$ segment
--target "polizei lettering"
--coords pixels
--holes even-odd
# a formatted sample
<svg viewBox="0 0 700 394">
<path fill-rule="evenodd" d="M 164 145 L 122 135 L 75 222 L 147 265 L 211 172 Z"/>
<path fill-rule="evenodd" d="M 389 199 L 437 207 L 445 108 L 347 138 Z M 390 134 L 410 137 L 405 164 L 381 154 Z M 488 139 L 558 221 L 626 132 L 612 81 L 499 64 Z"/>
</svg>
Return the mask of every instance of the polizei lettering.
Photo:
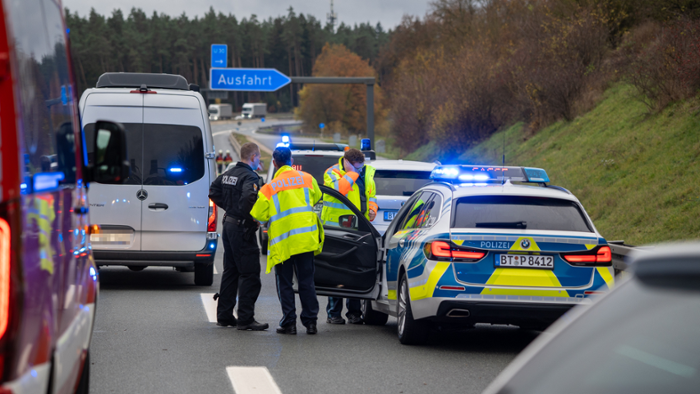
<svg viewBox="0 0 700 394">
<path fill-rule="evenodd" d="M 235 186 L 237 184 L 238 178 L 238 177 L 224 175 L 222 178 L 222 183 L 227 185 L 231 185 Z"/>
<path fill-rule="evenodd" d="M 494 249 L 510 249 L 511 245 L 513 244 L 509 242 L 499 241 L 481 241 L 481 245 L 480 246 L 481 248 Z"/>
<path fill-rule="evenodd" d="M 274 191 L 277 191 L 279 187 L 280 189 L 285 188 L 289 188 L 293 186 L 298 186 L 303 185 L 303 178 L 301 176 L 286 178 L 274 181 L 270 184 Z"/>
</svg>

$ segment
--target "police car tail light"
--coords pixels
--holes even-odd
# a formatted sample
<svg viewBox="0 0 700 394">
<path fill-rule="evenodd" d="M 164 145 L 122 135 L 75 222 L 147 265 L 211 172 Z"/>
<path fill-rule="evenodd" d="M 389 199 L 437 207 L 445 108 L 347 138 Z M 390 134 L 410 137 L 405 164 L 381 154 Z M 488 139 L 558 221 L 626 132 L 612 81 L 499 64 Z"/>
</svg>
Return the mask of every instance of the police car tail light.
<svg viewBox="0 0 700 394">
<path fill-rule="evenodd" d="M 216 232 L 217 228 L 217 210 L 216 206 L 210 198 L 209 203 L 209 209 L 208 224 L 207 231 L 210 232 Z"/>
<path fill-rule="evenodd" d="M 480 260 L 487 254 L 483 251 L 463 249 L 456 247 L 445 241 L 434 241 L 434 242 L 427 244 L 424 250 L 427 258 L 431 260 L 454 261 L 471 261 L 471 262 Z"/>
<path fill-rule="evenodd" d="M 431 243 L 430 248 L 430 252 L 432 257 L 440 259 L 440 258 L 449 259 L 452 257 L 451 250 L 449 243 L 441 241 L 436 241 Z"/>
<path fill-rule="evenodd" d="M 599 266 L 597 265 L 609 266 L 612 261 L 612 256 L 610 246 L 603 246 L 587 252 L 562 255 L 563 259 L 572 264 L 585 266 L 588 265 L 592 265 Z"/>
</svg>

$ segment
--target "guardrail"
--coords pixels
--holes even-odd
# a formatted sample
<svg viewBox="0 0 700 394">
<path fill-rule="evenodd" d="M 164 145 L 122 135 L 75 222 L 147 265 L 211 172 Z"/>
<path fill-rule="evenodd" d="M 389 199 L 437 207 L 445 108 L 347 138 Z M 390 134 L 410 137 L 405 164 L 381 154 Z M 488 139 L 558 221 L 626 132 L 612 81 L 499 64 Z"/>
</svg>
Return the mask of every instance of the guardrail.
<svg viewBox="0 0 700 394">
<path fill-rule="evenodd" d="M 632 252 L 636 248 L 631 245 L 625 245 L 623 240 L 617 240 L 615 241 L 608 241 L 612 253 L 613 267 L 616 274 L 627 269 L 626 256 Z"/>
</svg>

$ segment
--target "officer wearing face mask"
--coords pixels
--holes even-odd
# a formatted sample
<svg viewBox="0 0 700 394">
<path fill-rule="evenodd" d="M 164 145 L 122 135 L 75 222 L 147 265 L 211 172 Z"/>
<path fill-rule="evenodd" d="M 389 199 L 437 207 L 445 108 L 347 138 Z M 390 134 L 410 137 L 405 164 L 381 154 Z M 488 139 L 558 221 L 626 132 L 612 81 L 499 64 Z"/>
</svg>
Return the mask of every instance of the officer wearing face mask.
<svg viewBox="0 0 700 394">
<path fill-rule="evenodd" d="M 374 179 L 375 167 L 365 165 L 365 158 L 362 152 L 356 149 L 348 149 L 337 164 L 327 169 L 324 175 L 324 185 L 341 193 L 371 222 L 375 219 L 378 209 L 376 201 L 376 185 Z M 321 217 L 324 225 L 342 227 L 347 224 L 341 221 L 342 216 L 354 215 L 354 213 L 338 200 L 330 196 L 324 196 L 323 208 Z M 329 297 L 326 310 L 328 315 L 327 324 L 344 324 L 345 320 L 341 316 L 343 305 L 343 298 Z M 346 316 L 350 324 L 362 324 L 360 299 L 348 299 L 346 306 L 348 310 Z"/>
<path fill-rule="evenodd" d="M 250 216 L 250 211 L 255 204 L 260 186 L 260 177 L 253 169 L 258 168 L 260 160 L 260 149 L 254 142 L 241 145 L 240 156 L 241 160 L 232 169 L 225 172 L 216 179 L 210 187 L 209 198 L 226 212 L 224 218 L 222 239 L 224 247 L 224 270 L 218 295 L 217 322 L 219 326 L 236 326 L 238 330 L 262 331 L 270 326 L 266 323 L 259 323 L 254 318 L 255 303 L 261 290 L 259 249 L 255 233 L 258 227 L 258 222 Z M 232 315 L 238 294 L 238 320 Z"/>
</svg>

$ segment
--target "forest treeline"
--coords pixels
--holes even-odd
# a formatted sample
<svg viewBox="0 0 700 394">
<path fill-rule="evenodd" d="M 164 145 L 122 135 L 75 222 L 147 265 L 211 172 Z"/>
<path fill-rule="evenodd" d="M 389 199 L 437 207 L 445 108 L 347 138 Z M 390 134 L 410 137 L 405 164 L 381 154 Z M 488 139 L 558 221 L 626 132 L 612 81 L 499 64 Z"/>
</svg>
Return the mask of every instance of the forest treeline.
<svg viewBox="0 0 700 394">
<path fill-rule="evenodd" d="M 614 83 L 630 83 L 636 87 L 634 99 L 643 100 L 653 112 L 672 102 L 697 94 L 700 87 L 700 0 L 436 0 L 425 19 L 407 18 L 392 32 L 391 41 L 380 53 L 375 65 L 384 82 L 383 88 L 388 94 L 392 132 L 398 145 L 409 152 L 432 142 L 444 158 L 453 157 L 505 126 L 521 121 L 526 123 L 531 133 L 557 120 L 571 120 L 592 108 L 601 98 L 604 91 Z"/>
<path fill-rule="evenodd" d="M 288 10 L 286 16 L 259 21 L 254 17 L 241 19 L 211 10 L 201 18 L 171 17 L 154 13 L 149 17 L 136 8 L 126 17 L 119 10 L 107 17 L 92 12 L 85 17 L 66 11 L 76 72 L 80 89 L 92 86 L 103 71 L 177 72 L 196 84 L 207 85 L 210 43 L 228 43 L 230 67 L 271 67 L 291 76 L 334 73 L 352 75 L 364 73 L 377 75 L 381 93 L 375 113 L 378 129 L 405 153 L 430 144 L 447 160 L 511 123 L 525 122 L 532 133 L 557 120 L 571 120 L 592 108 L 613 83 L 629 83 L 635 87 L 634 99 L 642 100 L 651 111 L 658 111 L 671 103 L 697 94 L 700 87 L 700 0 L 434 0 L 426 16 L 405 16 L 401 24 L 389 30 L 366 24 L 351 26 L 342 25 L 335 30 L 312 17 Z M 358 120 L 364 100 L 358 89 L 341 86 L 310 88 L 298 95 L 296 85 L 262 97 L 251 97 L 284 111 L 297 107 L 297 113 L 312 126 L 322 121 L 340 132 L 364 133 L 364 123 Z M 233 103 L 240 106 L 246 97 L 236 94 Z M 298 97 L 311 101 L 300 105 Z M 343 107 L 332 114 L 327 109 Z"/>
<path fill-rule="evenodd" d="M 314 62 L 326 43 L 342 44 L 363 58 L 374 62 L 379 51 L 389 40 L 389 33 L 379 24 L 374 26 L 365 23 L 353 26 L 341 24 L 334 29 L 310 15 L 298 14 L 290 7 L 284 16 L 259 21 L 255 15 L 244 19 L 216 12 L 212 7 L 204 16 L 191 18 L 184 14 L 176 18 L 154 12 L 150 16 L 139 9 L 132 9 L 128 16 L 116 8 L 108 17 L 92 10 L 85 16 L 69 9 L 65 11 L 79 92 L 95 85 L 99 76 L 105 71 L 172 73 L 184 75 L 191 83 L 207 86 L 210 63 L 210 46 L 215 43 L 228 44 L 228 67 L 274 68 L 289 76 L 310 76 Z M 267 101 L 272 110 L 289 111 L 298 104 L 296 97 L 299 86 L 291 85 L 273 94 L 262 96 L 239 93 L 230 97 L 240 107 L 244 101 Z"/>
</svg>

